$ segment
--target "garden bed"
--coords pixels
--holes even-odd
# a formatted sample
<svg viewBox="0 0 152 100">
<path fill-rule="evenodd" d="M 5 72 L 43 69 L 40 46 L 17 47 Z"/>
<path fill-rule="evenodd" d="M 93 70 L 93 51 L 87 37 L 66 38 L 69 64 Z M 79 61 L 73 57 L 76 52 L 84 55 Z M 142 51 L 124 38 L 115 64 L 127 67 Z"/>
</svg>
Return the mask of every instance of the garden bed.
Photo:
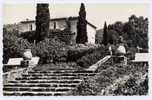
<svg viewBox="0 0 152 100">
<path fill-rule="evenodd" d="M 128 85 L 131 79 L 131 82 L 133 82 L 132 79 L 135 81 L 139 81 L 140 77 L 141 79 L 142 75 L 144 75 L 148 73 L 148 66 L 140 66 L 132 64 L 126 66 L 118 65 L 109 65 L 105 64 L 107 65 L 102 65 L 98 71 L 99 73 L 96 75 L 92 77 L 85 78 L 83 82 L 78 86 L 77 90 L 70 94 L 75 95 L 81 95 L 85 96 L 90 95 L 127 95 L 128 92 L 128 95 L 143 95 L 147 94 L 148 90 L 148 79 L 144 79 L 146 80 L 140 83 L 142 84 L 134 84 L 130 87 L 127 87 L 127 83 Z M 120 81 L 121 85 L 119 86 L 117 85 L 112 87 L 111 89 L 107 90 L 107 87 L 112 85 L 116 82 L 120 83 L 116 80 L 120 79 L 120 80 L 125 78 L 123 77 L 129 77 L 125 80 Z M 127 92 L 125 92 L 121 91 L 121 87 L 122 88 L 126 89 Z M 132 92 L 131 93 L 127 91 L 133 90 L 134 88 L 136 89 Z M 109 90 L 115 90 L 113 91 L 109 92 L 111 91 Z M 140 90 L 144 89 L 143 90 L 143 91 Z M 136 91 L 138 92 L 135 92 Z"/>
</svg>

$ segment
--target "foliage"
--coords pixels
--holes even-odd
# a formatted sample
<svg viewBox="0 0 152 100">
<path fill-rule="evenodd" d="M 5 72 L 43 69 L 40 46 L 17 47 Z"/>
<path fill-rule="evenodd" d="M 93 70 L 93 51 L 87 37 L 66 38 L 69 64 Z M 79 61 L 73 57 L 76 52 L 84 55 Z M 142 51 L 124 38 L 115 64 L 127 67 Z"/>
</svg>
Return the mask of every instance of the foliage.
<svg viewBox="0 0 152 100">
<path fill-rule="evenodd" d="M 120 35 L 121 35 L 125 32 L 123 32 L 124 23 L 120 22 L 122 21 L 118 21 L 114 23 L 115 24 L 108 25 L 108 29 L 110 30 L 114 30 Z"/>
<path fill-rule="evenodd" d="M 59 40 L 57 35 L 57 37 L 49 37 L 49 40 L 47 37 L 45 40 L 38 42 L 40 43 L 34 44 L 30 41 L 34 35 L 32 35 L 36 32 L 32 31 L 31 34 L 27 33 L 25 33 L 19 37 L 15 35 L 12 35 L 16 33 L 11 33 L 7 32 L 4 28 L 4 41 L 3 39 L 4 45 L 4 62 L 7 63 L 8 59 L 14 57 L 22 57 L 23 51 L 28 48 L 32 50 L 33 57 L 34 56 L 39 56 L 40 58 L 40 64 L 49 63 L 54 62 L 52 63 L 61 62 L 68 62 L 75 61 L 86 54 L 93 51 L 96 47 L 94 49 L 94 46 L 88 45 L 87 44 L 82 46 L 82 48 L 80 45 L 80 47 L 76 45 L 71 47 L 72 48 L 68 48 L 69 46 L 70 45 L 66 45 L 70 39 L 68 38 L 63 37 L 65 36 L 60 37 L 61 35 L 66 33 L 69 34 L 70 34 L 68 30 L 62 30 L 64 31 L 56 30 L 50 30 L 51 33 L 57 32 L 58 34 L 61 33 L 59 36 Z M 31 37 L 31 38 L 28 37 L 32 36 Z M 28 40 L 26 39 L 27 37 L 28 39 Z M 66 39 L 61 39 L 64 38 Z M 63 32 L 65 33 L 62 33 Z"/>
<path fill-rule="evenodd" d="M 103 44 L 106 45 L 107 45 L 108 41 L 107 38 L 108 40 L 107 29 L 107 25 L 105 21 L 103 31 Z"/>
<path fill-rule="evenodd" d="M 73 37 L 75 34 L 76 33 L 72 33 L 69 29 L 70 28 L 67 28 L 63 30 L 55 29 L 56 30 L 51 30 L 50 29 L 49 38 L 53 38 L 56 37 L 66 44 L 68 44 L 66 45 L 74 43 Z M 70 26 L 69 25 L 69 27 L 70 27 Z"/>
<path fill-rule="evenodd" d="M 80 8 L 78 20 L 77 25 L 77 32 L 76 43 L 82 43 L 83 44 L 87 42 L 88 41 L 87 32 L 87 25 L 86 16 L 85 5 L 82 3 L 81 2 L 81 7 Z"/>
<path fill-rule="evenodd" d="M 143 48 L 148 48 L 148 19 L 146 18 L 141 17 L 137 17 L 134 15 L 132 15 L 129 19 L 128 25 L 127 23 L 125 27 L 124 26 L 124 30 L 125 30 L 127 26 L 128 28 L 128 30 L 126 30 L 127 33 L 130 33 L 130 37 L 128 37 L 128 39 L 133 41 L 131 42 L 136 45 L 134 46 L 139 46 Z"/>
<path fill-rule="evenodd" d="M 101 92 L 101 90 L 107 86 L 111 83 L 113 82 L 112 77 L 113 79 L 117 77 L 113 76 L 115 75 L 114 70 L 115 72 L 115 67 L 110 66 L 106 66 L 106 68 L 104 68 L 105 67 L 101 68 L 100 68 L 102 71 L 98 74 L 94 76 L 90 77 L 88 77 L 85 79 L 84 80 L 78 87 L 77 90 L 72 94 L 77 95 L 81 95 L 85 96 L 90 95 L 96 95 Z"/>
<path fill-rule="evenodd" d="M 19 28 L 18 24 L 5 24 L 7 25 L 3 25 L 3 33 L 7 33 L 6 32 L 10 34 L 12 34 L 16 36 L 19 36 L 19 33 L 18 28 Z"/>
<path fill-rule="evenodd" d="M 45 40 L 41 41 L 34 46 L 32 48 L 32 53 L 35 55 L 40 57 L 40 63 L 42 64 L 47 63 L 51 63 L 51 62 L 55 63 L 61 61 L 59 62 L 64 61 L 66 61 L 67 52 L 66 51 L 65 44 L 57 39 L 57 38 L 50 39 L 46 38 Z"/>
<path fill-rule="evenodd" d="M 80 45 L 71 46 L 73 47 L 69 48 L 68 52 L 68 56 L 67 61 L 69 62 L 73 62 L 74 61 L 75 62 L 82 57 L 93 52 L 96 48 L 99 48 L 94 46 L 88 46 L 90 45 L 86 46 L 88 45 L 78 44 Z"/>
<path fill-rule="evenodd" d="M 67 57 L 67 53 L 66 49 L 67 50 L 64 43 L 59 40 L 60 39 L 54 38 L 46 39 L 34 45 L 33 43 L 29 43 L 27 39 L 24 39 L 20 37 L 17 37 L 13 32 L 11 33 L 7 32 L 4 28 L 3 33 L 4 31 L 3 42 L 4 48 L 3 50 L 4 54 L 3 56 L 4 60 L 3 58 L 3 63 L 7 63 L 7 62 L 9 58 L 22 57 L 22 55 L 25 49 L 31 49 L 32 51 L 33 56 L 39 56 L 40 58 L 40 63 L 46 63 L 63 61 L 65 62 Z"/>
<path fill-rule="evenodd" d="M 112 44 L 116 44 L 118 41 L 120 35 L 119 34 L 117 30 L 119 29 L 119 27 L 118 26 L 122 26 L 117 23 L 119 22 L 117 22 L 115 27 L 114 25 L 116 24 L 112 25 L 108 25 L 108 29 L 107 26 L 106 22 L 105 22 L 103 30 L 103 39 L 102 43 L 105 45 L 109 44 L 108 43 Z M 117 24 L 118 24 L 118 25 L 117 25 Z M 118 29 L 117 29 L 117 28 L 118 28 Z"/>
<path fill-rule="evenodd" d="M 90 95 L 102 95 L 103 91 L 107 91 L 107 89 L 106 87 L 113 85 L 116 80 L 120 78 L 124 79 L 122 78 L 125 76 L 131 76 L 127 82 L 120 87 L 118 84 L 118 88 L 114 87 L 116 86 L 112 87 L 113 92 L 109 91 L 110 93 L 116 95 L 125 95 L 124 89 L 127 89 L 128 93 L 131 93 L 128 95 L 143 95 L 147 94 L 148 90 L 148 80 L 147 78 L 139 84 L 138 85 L 134 82 L 135 80 L 137 84 L 139 80 L 137 79 L 141 78 L 141 74 L 143 75 L 147 73 L 148 67 L 149 66 L 145 66 L 138 64 L 132 64 L 125 66 L 120 65 L 116 65 L 106 64 L 107 65 L 102 65 L 100 66 L 100 70 L 98 70 L 98 73 L 94 76 L 89 77 L 85 78 L 83 82 L 78 86 L 77 90 L 71 93 L 73 95 L 81 95 L 85 96 Z M 122 91 L 120 90 L 121 88 L 122 90 Z M 106 94 L 109 95 L 111 95 L 110 94 Z M 128 87 L 130 88 L 127 88 Z M 118 93 L 119 91 L 119 94 Z"/>
<path fill-rule="evenodd" d="M 129 17 L 129 21 L 124 23 L 123 23 L 119 21 L 114 23 L 115 24 L 108 25 L 108 30 L 114 30 L 119 36 L 123 36 L 124 39 L 129 47 L 136 47 L 138 46 L 142 48 L 148 48 L 148 18 L 143 18 L 142 16 L 138 17 L 134 16 L 136 15 L 132 15 Z"/>
<path fill-rule="evenodd" d="M 4 60 L 3 58 L 3 63 L 7 63 L 8 59 L 10 58 L 21 57 L 23 53 L 24 49 L 30 48 L 31 46 L 31 44 L 25 39 L 20 38 L 15 35 L 14 36 L 14 32 L 11 33 L 7 32 L 4 28 L 3 33 L 3 53 L 4 51 L 3 56 Z"/>
<path fill-rule="evenodd" d="M 47 37 L 45 38 L 57 38 L 61 41 L 67 44 L 72 44 L 74 41 L 72 37 L 76 34 L 74 33 L 73 33 L 70 31 L 69 31 L 68 27 L 67 29 L 61 30 L 57 29 L 51 30 L 49 30 L 49 33 Z M 20 37 L 21 37 L 28 40 L 30 43 L 34 43 L 35 37 L 35 31 L 28 31 L 30 32 L 25 32 L 20 35 Z"/>
<path fill-rule="evenodd" d="M 21 34 L 20 35 L 21 38 L 26 39 L 31 43 L 34 43 L 35 37 L 35 31 L 27 31 L 29 32 L 25 32 Z"/>
<path fill-rule="evenodd" d="M 49 5 L 50 4 L 44 3 L 40 3 L 42 4 L 37 4 L 37 8 L 36 23 L 36 33 L 35 38 L 36 36 L 36 42 L 38 42 L 42 40 L 44 40 L 44 38 L 48 36 L 49 32 L 49 26 L 50 18 L 49 7 L 48 9 Z"/>
<path fill-rule="evenodd" d="M 136 80 L 136 79 L 132 77 L 133 78 L 131 78 L 124 84 L 118 87 L 114 92 L 115 95 L 147 95 L 148 91 L 148 78 L 146 77 L 143 81 L 138 84 L 137 85 L 137 81 L 138 81 L 140 80 Z"/>
<path fill-rule="evenodd" d="M 103 31 L 104 32 L 100 31 L 99 32 L 96 37 L 96 41 L 99 41 L 96 43 L 101 43 L 100 41 L 102 40 L 102 44 L 107 45 L 105 44 L 109 44 L 108 43 L 116 45 L 120 42 L 117 39 L 121 36 L 122 36 L 124 40 L 123 42 L 127 48 L 134 48 L 139 47 L 145 49 L 143 52 L 149 52 L 146 50 L 148 47 L 148 18 L 145 18 L 141 16 L 138 17 L 134 15 L 132 15 L 127 19 L 130 19 L 126 22 L 124 22 L 118 21 L 112 24 L 109 24 L 108 27 L 108 29 L 106 23 L 104 25 Z M 103 29 L 99 29 L 101 30 Z"/>
<path fill-rule="evenodd" d="M 94 64 L 101 59 L 106 55 L 106 49 L 102 47 L 96 49 L 95 50 L 88 54 L 87 54 L 79 59 L 78 61 L 77 59 L 77 64 L 82 67 L 85 67 L 86 68 L 92 65 L 93 64 Z"/>
<path fill-rule="evenodd" d="M 119 34 L 114 30 L 108 30 L 108 37 L 107 42 L 111 44 L 115 44 L 116 45 L 119 39 Z"/>
</svg>

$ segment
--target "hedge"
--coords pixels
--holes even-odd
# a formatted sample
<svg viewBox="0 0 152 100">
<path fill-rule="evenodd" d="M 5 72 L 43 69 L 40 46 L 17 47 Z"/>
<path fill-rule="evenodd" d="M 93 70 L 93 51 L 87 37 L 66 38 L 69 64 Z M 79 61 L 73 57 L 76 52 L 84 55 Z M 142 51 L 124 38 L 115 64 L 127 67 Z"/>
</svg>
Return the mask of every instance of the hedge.
<svg viewBox="0 0 152 100">
<path fill-rule="evenodd" d="M 86 55 L 91 53 L 98 48 L 100 48 L 98 46 L 86 44 L 77 44 L 75 45 L 70 47 L 68 51 L 68 56 L 67 61 L 70 62 L 75 62 L 82 57 Z"/>
<path fill-rule="evenodd" d="M 104 91 L 102 90 L 107 91 L 106 88 L 114 84 L 114 82 L 118 82 L 115 80 L 118 80 L 120 78 L 124 78 L 124 76 L 130 76 L 129 79 L 129 80 L 122 85 L 118 85 L 117 89 L 114 85 L 114 87 L 112 87 L 112 91 L 109 91 L 110 94 L 105 94 L 108 95 L 144 95 L 148 94 L 148 77 L 146 76 L 144 80 L 144 81 L 141 81 L 140 84 L 135 84 L 138 83 L 140 79 L 142 80 L 141 76 L 141 75 L 145 75 L 147 74 L 148 66 L 144 66 L 144 67 L 138 64 L 131 64 L 126 66 L 118 65 L 115 64 L 115 65 L 108 64 L 105 69 L 105 65 L 100 66 L 100 70 L 98 70 L 98 73 L 94 76 L 89 77 L 89 76 L 83 80 L 79 86 L 78 86 L 76 90 L 70 93 L 69 95 L 76 95 L 74 96 L 80 95 L 78 96 L 83 95 L 83 96 L 92 95 L 105 95 L 101 93 Z"/>
<path fill-rule="evenodd" d="M 82 67 L 86 68 L 94 64 L 101 59 L 107 54 L 106 49 L 103 47 L 99 47 L 101 48 L 97 48 L 91 52 L 91 53 L 86 55 L 82 57 L 78 60 L 77 59 L 77 64 Z"/>
</svg>

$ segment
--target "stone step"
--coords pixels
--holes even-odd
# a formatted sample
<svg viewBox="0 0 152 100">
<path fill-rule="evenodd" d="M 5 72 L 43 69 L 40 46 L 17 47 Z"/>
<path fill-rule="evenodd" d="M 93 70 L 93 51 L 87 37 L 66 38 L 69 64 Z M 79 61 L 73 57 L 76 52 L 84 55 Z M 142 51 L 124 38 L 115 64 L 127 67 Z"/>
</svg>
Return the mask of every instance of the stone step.
<svg viewBox="0 0 152 100">
<path fill-rule="evenodd" d="M 76 86 L 80 84 L 81 83 L 67 83 L 69 84 L 65 83 L 9 83 L 2 85 L 5 86 L 5 85 L 8 86 L 15 86 L 13 87 L 18 86 L 25 86 L 23 87 L 32 86 L 34 87 L 35 86 L 44 87 L 42 86 L 47 86 L 58 87 L 58 86 L 62 87 L 63 85 L 63 88 L 66 84 L 68 86 L 72 85 Z"/>
<path fill-rule="evenodd" d="M 51 83 L 49 84 L 57 83 L 55 84 L 59 83 L 63 83 L 67 84 L 74 83 L 79 83 L 83 80 L 78 79 L 80 80 L 27 80 L 13 81 L 8 81 L 8 83 Z"/>
<path fill-rule="evenodd" d="M 47 71 L 30 71 L 27 73 L 96 73 L 94 71 L 80 70 L 51 70 Z"/>
<path fill-rule="evenodd" d="M 94 76 L 96 74 L 94 73 L 55 73 L 57 74 L 49 73 L 45 74 L 47 73 L 31 73 L 33 74 L 29 73 L 27 74 L 23 74 L 23 76 L 29 75 L 38 76 Z"/>
<path fill-rule="evenodd" d="M 3 87 L 3 91 L 25 91 L 30 92 L 28 91 L 37 92 L 45 92 L 43 91 L 52 92 L 57 92 L 60 91 L 58 92 L 67 91 L 65 92 L 70 91 L 76 89 L 73 87 Z"/>
<path fill-rule="evenodd" d="M 57 67 L 47 68 L 47 70 L 45 69 L 43 70 L 43 68 L 37 69 L 36 67 L 31 69 L 34 71 L 49 71 L 56 70 L 60 70 L 71 71 L 75 71 L 79 69 L 76 68 L 59 68 Z"/>
<path fill-rule="evenodd" d="M 52 76 L 38 75 L 23 75 L 19 78 L 45 78 L 58 79 L 75 79 L 79 78 L 80 80 L 80 77 L 78 76 Z"/>
<path fill-rule="evenodd" d="M 12 81 L 9 81 L 3 85 L 3 95 L 6 96 L 59 96 L 63 95 L 65 96 L 72 91 L 74 91 L 79 84 L 81 84 L 81 83 L 85 77 L 89 76 L 93 76 L 98 73 L 97 72 L 80 70 L 79 71 L 75 69 L 55 69 L 53 68 L 46 71 L 32 70 L 30 70 L 26 73 L 22 73 L 21 77 L 19 77 Z"/>
<path fill-rule="evenodd" d="M 16 78 L 17 82 L 19 80 L 59 80 L 63 79 L 68 80 L 72 80 L 81 79 L 78 77 L 24 77 L 20 78 Z"/>
<path fill-rule="evenodd" d="M 74 75 L 70 74 L 58 75 L 50 74 L 46 75 L 42 74 L 23 74 L 20 76 L 25 77 L 75 77 L 79 75 L 75 75 L 73 74 Z"/>
<path fill-rule="evenodd" d="M 78 78 L 72 79 L 74 78 L 70 79 L 58 79 L 44 78 L 16 78 L 16 81 L 82 81 L 80 80 L 82 79 Z"/>
<path fill-rule="evenodd" d="M 66 96 L 67 94 L 67 92 L 45 92 L 47 91 L 43 92 L 38 93 L 40 92 L 30 92 L 32 91 L 28 92 L 25 92 L 21 91 L 23 92 L 19 91 L 14 91 L 16 92 L 12 91 L 3 91 L 3 95 L 6 96 Z"/>
<path fill-rule="evenodd" d="M 5 85 L 2 87 L 77 87 L 78 84 L 13 84 L 15 83 L 11 84 L 13 83 L 9 84 L 11 83 Z"/>
</svg>

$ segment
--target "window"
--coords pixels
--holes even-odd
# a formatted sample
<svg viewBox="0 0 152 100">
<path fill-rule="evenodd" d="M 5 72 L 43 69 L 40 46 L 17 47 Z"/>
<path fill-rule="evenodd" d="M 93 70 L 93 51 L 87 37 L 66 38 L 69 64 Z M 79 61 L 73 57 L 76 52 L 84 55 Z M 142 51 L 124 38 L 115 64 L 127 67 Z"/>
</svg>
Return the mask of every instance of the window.
<svg viewBox="0 0 152 100">
<path fill-rule="evenodd" d="M 32 31 L 32 23 L 30 26 L 30 30 Z"/>
<path fill-rule="evenodd" d="M 54 22 L 54 29 L 56 29 L 56 22 Z"/>
</svg>

